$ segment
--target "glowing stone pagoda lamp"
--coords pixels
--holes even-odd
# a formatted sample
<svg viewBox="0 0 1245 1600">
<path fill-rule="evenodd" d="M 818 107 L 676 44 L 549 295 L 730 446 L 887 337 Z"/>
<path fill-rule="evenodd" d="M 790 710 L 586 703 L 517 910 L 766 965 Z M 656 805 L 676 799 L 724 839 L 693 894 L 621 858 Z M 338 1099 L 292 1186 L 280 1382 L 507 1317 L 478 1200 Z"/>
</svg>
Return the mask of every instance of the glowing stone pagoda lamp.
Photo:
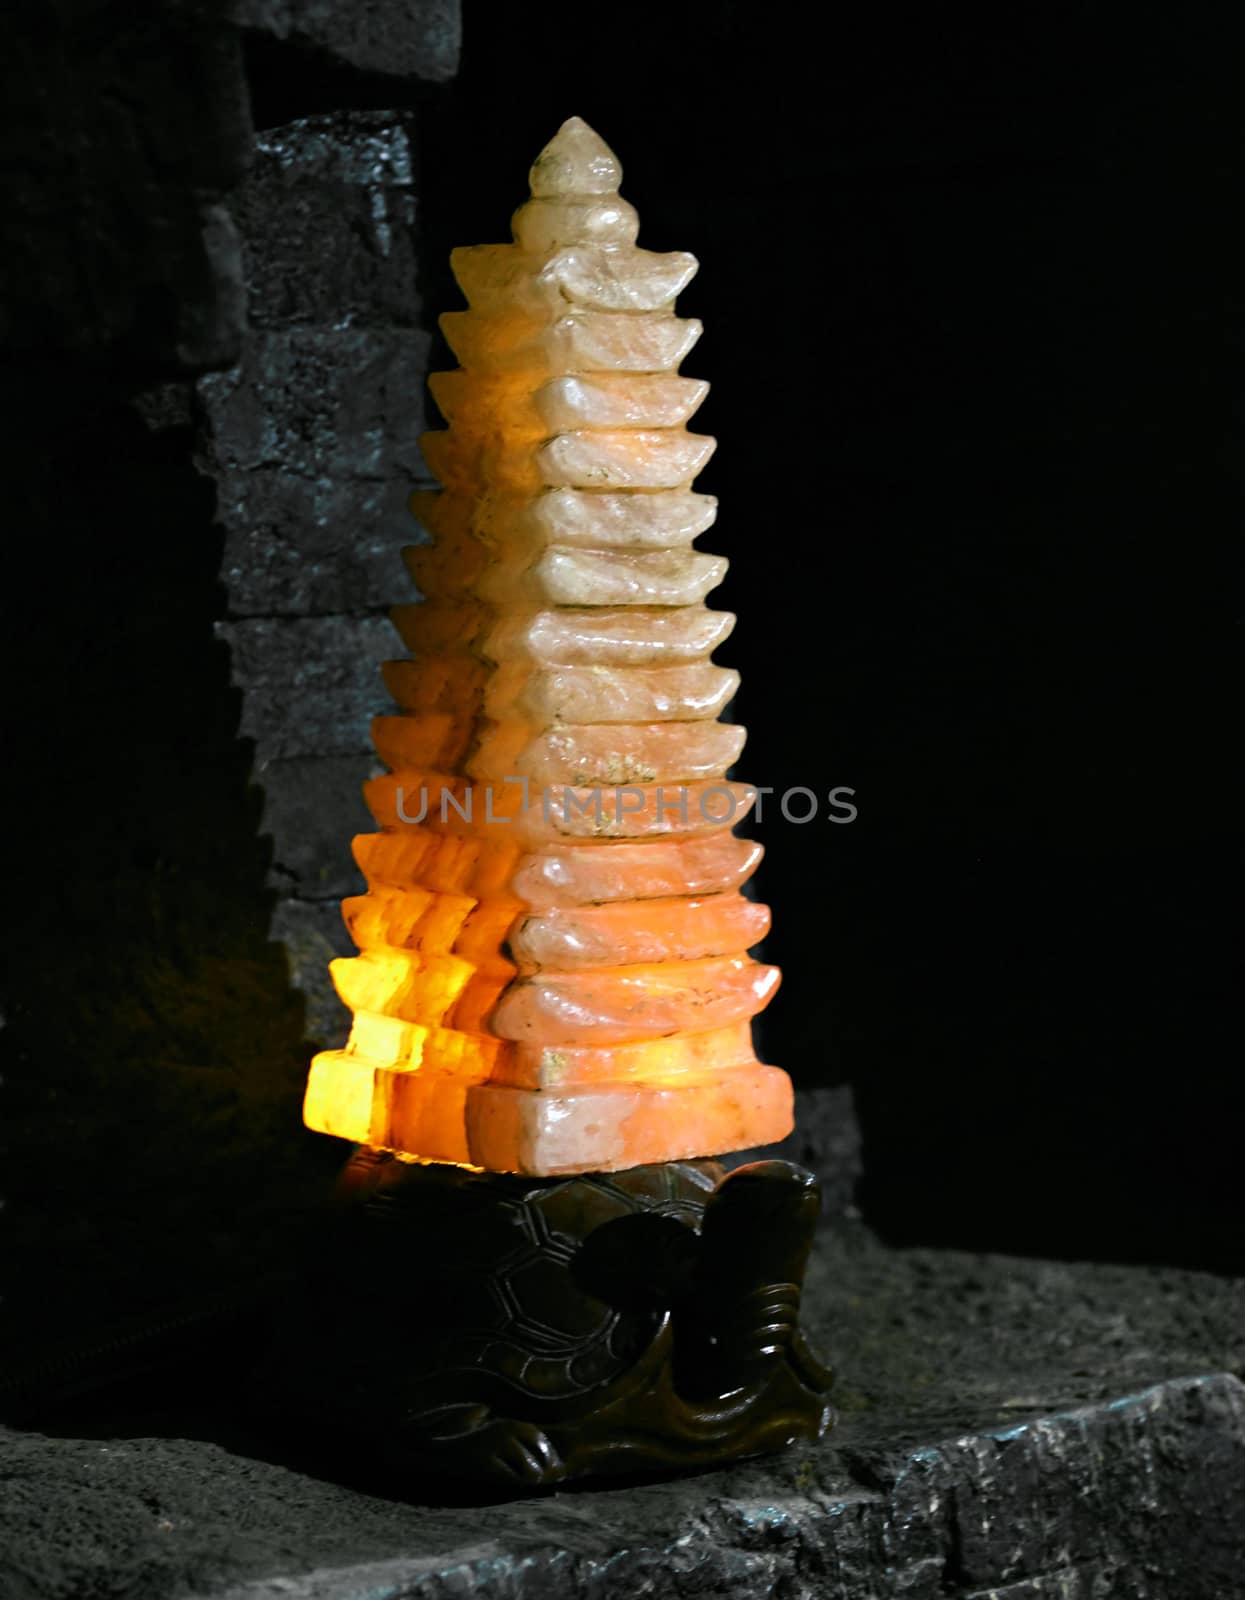
<svg viewBox="0 0 1245 1600">
<path fill-rule="evenodd" d="M 469 305 L 440 323 L 462 367 L 429 383 L 449 426 L 421 441 L 443 491 L 415 497 L 432 542 L 405 552 L 423 600 L 393 614 L 412 658 L 388 663 L 385 680 L 400 712 L 375 719 L 374 746 L 389 771 L 364 790 L 379 830 L 354 841 L 368 891 L 342 908 L 359 955 L 332 963 L 333 979 L 354 1020 L 347 1047 L 314 1058 L 305 1100 L 307 1126 L 357 1142 L 351 1175 L 359 1239 L 371 1240 L 388 1283 L 407 1254 L 435 1308 L 404 1328 L 398 1377 L 387 1368 L 385 1406 L 402 1460 L 544 1484 L 582 1473 L 697 1464 L 821 1433 L 829 1378 L 798 1333 L 799 1289 L 819 1202 L 813 1178 L 784 1162 L 756 1163 L 725 1177 L 713 1156 L 779 1141 L 793 1126 L 788 1075 L 755 1059 L 749 1021 L 772 998 L 780 974 L 747 954 L 769 928 L 769 911 L 740 893 L 762 850 L 732 833 L 755 794 L 724 776 L 741 752 L 744 730 L 719 720 L 739 677 L 710 660 L 735 620 L 705 606 L 727 563 L 693 547 L 715 518 L 715 500 L 691 489 L 715 442 L 686 428 L 707 387 L 677 370 L 702 330 L 673 307 L 698 265 L 690 254 L 642 251 L 616 158 L 585 122 L 571 118 L 537 159 L 509 244 L 456 249 L 451 264 Z"/>
</svg>

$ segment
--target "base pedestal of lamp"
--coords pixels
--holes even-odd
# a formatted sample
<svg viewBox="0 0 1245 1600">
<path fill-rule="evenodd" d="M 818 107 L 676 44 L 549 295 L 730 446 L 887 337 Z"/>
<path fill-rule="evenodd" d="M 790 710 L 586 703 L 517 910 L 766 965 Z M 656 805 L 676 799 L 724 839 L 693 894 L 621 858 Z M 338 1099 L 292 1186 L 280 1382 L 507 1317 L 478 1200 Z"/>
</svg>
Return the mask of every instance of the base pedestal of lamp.
<svg viewBox="0 0 1245 1600">
<path fill-rule="evenodd" d="M 713 1161 L 673 1162 L 557 1179 L 537 1179 L 410 1162 L 361 1146 L 344 1170 L 337 1233 L 320 1256 L 294 1331 L 282 1335 L 263 1384 L 277 1384 L 293 1407 L 351 1438 L 399 1478 L 451 1477 L 486 1486 L 543 1487 L 590 1475 L 649 1473 L 705 1466 L 819 1436 L 830 1426 L 829 1373 L 807 1348 L 798 1326 L 801 1284 L 821 1202 L 813 1176 L 786 1162 L 759 1162 L 727 1174 Z"/>
</svg>

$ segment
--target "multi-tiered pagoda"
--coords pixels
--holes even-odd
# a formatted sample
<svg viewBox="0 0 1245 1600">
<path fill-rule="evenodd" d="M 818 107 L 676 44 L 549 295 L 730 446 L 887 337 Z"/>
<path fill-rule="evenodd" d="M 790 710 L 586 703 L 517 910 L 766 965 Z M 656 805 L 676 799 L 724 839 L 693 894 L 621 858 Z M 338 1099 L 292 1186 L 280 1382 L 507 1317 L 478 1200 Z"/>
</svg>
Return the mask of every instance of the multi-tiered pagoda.
<svg viewBox="0 0 1245 1600">
<path fill-rule="evenodd" d="M 583 121 L 570 119 L 536 161 L 511 244 L 455 250 L 451 264 L 470 308 L 441 320 L 461 367 L 430 381 L 449 428 L 424 436 L 425 455 L 444 490 L 416 498 L 433 542 L 406 553 L 424 602 L 394 612 L 412 659 L 388 663 L 385 679 L 401 713 L 375 719 L 374 746 L 391 773 L 366 785 L 378 831 L 354 841 L 369 892 L 343 905 L 359 956 L 333 962 L 333 979 L 355 1019 L 347 1048 L 315 1057 L 305 1104 L 309 1127 L 414 1157 L 538 1175 L 607 1170 L 767 1144 L 791 1129 L 791 1091 L 786 1073 L 755 1061 L 749 1021 L 773 996 L 779 973 L 747 955 L 768 929 L 768 910 L 740 894 L 761 848 L 732 834 L 754 794 L 723 777 L 741 752 L 743 729 L 718 720 L 739 680 L 709 659 L 735 620 L 704 605 L 727 563 L 692 547 L 715 518 L 715 500 L 690 488 L 714 444 L 686 428 L 707 387 L 677 373 L 701 326 L 674 314 L 674 302 L 697 268 L 693 256 L 637 249 L 635 210 L 618 195 L 619 162 Z"/>
</svg>

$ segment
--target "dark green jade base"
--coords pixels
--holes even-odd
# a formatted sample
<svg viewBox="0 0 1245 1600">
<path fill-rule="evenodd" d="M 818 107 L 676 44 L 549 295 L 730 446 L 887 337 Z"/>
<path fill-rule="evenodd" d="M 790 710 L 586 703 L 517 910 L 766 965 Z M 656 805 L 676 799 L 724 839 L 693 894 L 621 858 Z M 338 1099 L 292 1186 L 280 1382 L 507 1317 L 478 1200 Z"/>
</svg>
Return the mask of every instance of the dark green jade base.
<svg viewBox="0 0 1245 1600">
<path fill-rule="evenodd" d="M 725 1175 L 716 1161 L 673 1162 L 565 1178 L 537 1179 L 412 1163 L 361 1146 L 344 1171 L 339 1220 L 259 1376 L 296 1410 L 357 1441 L 400 1480 L 442 1475 L 484 1484 L 544 1487 L 587 1476 L 649 1473 L 704 1466 L 821 1436 L 830 1425 L 829 1372 L 809 1350 L 798 1327 L 801 1285 L 821 1203 L 814 1177 L 790 1163 L 763 1160 Z"/>
</svg>

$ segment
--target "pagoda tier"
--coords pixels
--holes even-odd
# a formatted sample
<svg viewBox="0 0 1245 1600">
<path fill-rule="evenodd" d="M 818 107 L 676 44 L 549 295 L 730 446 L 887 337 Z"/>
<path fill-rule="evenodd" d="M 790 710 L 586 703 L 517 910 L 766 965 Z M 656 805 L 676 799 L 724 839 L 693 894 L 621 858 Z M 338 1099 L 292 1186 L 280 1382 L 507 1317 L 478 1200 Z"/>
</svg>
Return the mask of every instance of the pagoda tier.
<svg viewBox="0 0 1245 1600">
<path fill-rule="evenodd" d="M 378 831 L 354 841 L 369 890 L 343 907 L 359 956 L 333 962 L 334 983 L 355 1017 L 347 1048 L 314 1058 L 304 1110 L 309 1127 L 423 1159 L 540 1175 L 621 1168 L 771 1143 L 791 1130 L 791 1087 L 785 1072 L 756 1062 L 749 1023 L 773 995 L 780 974 L 747 955 L 768 930 L 769 910 L 740 894 L 761 847 L 733 835 L 755 792 L 724 777 L 741 752 L 744 730 L 718 720 L 739 679 L 710 660 L 735 620 L 705 606 L 727 563 L 692 547 L 715 519 L 715 500 L 690 488 L 715 442 L 687 429 L 707 385 L 677 374 L 701 327 L 672 308 L 697 266 L 691 255 L 637 249 L 635 210 L 618 196 L 619 163 L 585 123 L 572 118 L 533 165 L 530 200 L 514 215 L 514 244 L 455 250 L 451 264 L 470 308 L 441 318 L 461 368 L 429 382 L 448 425 L 422 442 L 443 491 L 415 498 L 432 542 L 405 552 L 423 603 L 396 608 L 394 621 L 413 658 L 387 663 L 384 676 L 399 713 L 375 719 L 374 746 L 390 772 L 365 786 Z"/>
</svg>

